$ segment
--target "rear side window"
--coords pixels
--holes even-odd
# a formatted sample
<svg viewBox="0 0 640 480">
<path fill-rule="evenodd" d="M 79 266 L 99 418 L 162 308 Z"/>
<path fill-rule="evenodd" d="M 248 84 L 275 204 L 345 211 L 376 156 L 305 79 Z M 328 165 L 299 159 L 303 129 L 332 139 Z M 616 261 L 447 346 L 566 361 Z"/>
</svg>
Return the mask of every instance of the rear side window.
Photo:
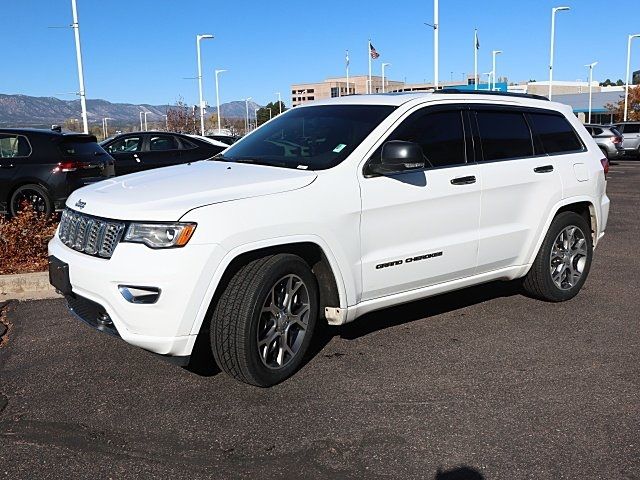
<svg viewBox="0 0 640 480">
<path fill-rule="evenodd" d="M 179 147 L 177 141 L 174 136 L 164 135 L 159 135 L 151 137 L 149 148 L 150 151 L 160 151 L 177 150 Z"/>
<path fill-rule="evenodd" d="M 591 132 L 590 132 L 593 136 L 597 136 L 603 134 L 604 130 L 605 129 L 594 127 L 596 128 L 591 129 Z"/>
<path fill-rule="evenodd" d="M 625 133 L 640 133 L 640 124 L 622 124 L 621 126 L 623 130 L 621 130 Z"/>
<path fill-rule="evenodd" d="M 26 137 L 21 135 L 5 134 L 0 134 L 0 158 L 7 158 L 28 157 L 31 153 L 31 147 Z"/>
<path fill-rule="evenodd" d="M 541 141 L 544 149 L 547 154 L 553 154 L 579 151 L 583 150 L 583 144 L 572 126 L 564 116 L 554 114 L 534 113 L 530 113 L 529 116 L 534 133 Z"/>
<path fill-rule="evenodd" d="M 484 161 L 492 161 L 512 158 L 529 157 L 533 155 L 533 144 L 530 130 L 522 113 L 506 111 L 502 112 L 494 111 L 485 111 L 479 110 L 476 115 L 479 130 Z"/>
<path fill-rule="evenodd" d="M 127 138 L 122 138 L 115 141 L 108 146 L 107 149 L 109 153 L 118 153 L 137 152 L 141 150 L 142 146 L 142 137 L 125 137 Z"/>
</svg>

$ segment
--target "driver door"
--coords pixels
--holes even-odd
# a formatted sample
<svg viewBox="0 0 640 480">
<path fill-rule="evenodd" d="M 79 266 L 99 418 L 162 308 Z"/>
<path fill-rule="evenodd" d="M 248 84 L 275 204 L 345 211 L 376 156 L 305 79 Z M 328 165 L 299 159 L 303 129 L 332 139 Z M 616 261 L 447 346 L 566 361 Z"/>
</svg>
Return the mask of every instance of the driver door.
<svg viewBox="0 0 640 480">
<path fill-rule="evenodd" d="M 420 144 L 426 158 L 425 169 L 384 176 L 372 174 L 366 165 L 361 180 L 362 211 L 361 216 L 361 243 L 363 295 L 362 300 L 372 299 L 470 276 L 476 272 L 481 195 L 481 181 L 478 167 L 473 161 L 473 152 L 469 132 L 467 110 L 447 105 L 446 108 L 432 107 L 423 108 L 409 115 L 386 140 L 404 140 Z M 369 162 L 380 162 L 381 145 Z"/>
</svg>

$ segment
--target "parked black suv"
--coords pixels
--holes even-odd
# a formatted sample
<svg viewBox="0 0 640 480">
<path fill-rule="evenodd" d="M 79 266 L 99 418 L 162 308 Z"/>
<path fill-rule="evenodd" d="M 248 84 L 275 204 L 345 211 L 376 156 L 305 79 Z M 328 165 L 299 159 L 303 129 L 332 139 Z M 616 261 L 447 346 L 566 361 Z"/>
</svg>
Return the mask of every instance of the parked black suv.
<svg viewBox="0 0 640 480">
<path fill-rule="evenodd" d="M 28 129 L 0 129 L 0 212 L 14 216 L 24 204 L 31 204 L 37 212 L 49 215 L 55 211 L 63 209 L 67 197 L 75 190 L 83 186 L 114 176 L 114 161 L 98 144 L 95 136 L 82 134 L 65 134 L 55 131 Z"/>
<path fill-rule="evenodd" d="M 134 132 L 115 136 L 101 142 L 101 146 L 115 159 L 115 171 L 118 176 L 139 171 L 208 159 L 221 152 L 225 148 L 211 142 L 190 135 L 164 132 Z"/>
</svg>

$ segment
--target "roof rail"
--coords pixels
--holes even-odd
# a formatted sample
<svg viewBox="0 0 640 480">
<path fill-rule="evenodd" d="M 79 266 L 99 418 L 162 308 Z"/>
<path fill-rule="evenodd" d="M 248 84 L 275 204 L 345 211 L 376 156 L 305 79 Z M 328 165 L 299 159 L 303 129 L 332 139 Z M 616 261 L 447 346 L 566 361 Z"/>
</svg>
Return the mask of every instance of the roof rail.
<svg viewBox="0 0 640 480">
<path fill-rule="evenodd" d="M 549 101 L 548 97 L 542 95 L 530 94 L 519 93 L 513 92 L 493 91 L 483 90 L 471 90 L 451 88 L 444 88 L 433 93 L 460 94 L 474 94 L 485 95 L 506 96 L 513 97 L 528 98 Z"/>
</svg>

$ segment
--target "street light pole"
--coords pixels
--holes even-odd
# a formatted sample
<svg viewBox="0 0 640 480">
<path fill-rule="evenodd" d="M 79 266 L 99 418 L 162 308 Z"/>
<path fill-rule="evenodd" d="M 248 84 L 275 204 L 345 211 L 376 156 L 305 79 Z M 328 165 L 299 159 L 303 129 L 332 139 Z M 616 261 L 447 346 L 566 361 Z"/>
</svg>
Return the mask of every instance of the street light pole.
<svg viewBox="0 0 640 480">
<path fill-rule="evenodd" d="M 593 62 L 593 63 L 586 65 L 585 66 L 589 68 L 589 98 L 588 115 L 588 119 L 587 123 L 591 123 L 592 103 L 592 87 L 593 73 L 593 69 L 598 62 Z"/>
<path fill-rule="evenodd" d="M 390 66 L 391 66 L 391 63 L 382 63 L 382 93 L 386 93 L 385 82 L 385 67 Z"/>
<path fill-rule="evenodd" d="M 478 40 L 477 29 L 475 29 L 474 32 L 474 47 L 473 45 L 474 51 L 474 90 L 478 90 L 478 81 L 479 83 L 478 74 Z"/>
<path fill-rule="evenodd" d="M 434 33 L 434 85 L 436 90 L 438 89 L 439 75 L 439 0 L 434 0 L 434 17 L 433 21 Z"/>
<path fill-rule="evenodd" d="M 152 112 L 144 112 L 144 127 L 145 131 L 148 131 L 147 115 L 151 113 Z"/>
<path fill-rule="evenodd" d="M 168 123 L 168 115 L 164 114 L 162 115 L 165 119 L 165 130 L 167 131 L 169 130 Z"/>
<path fill-rule="evenodd" d="M 140 122 L 140 131 L 142 131 L 144 130 L 143 123 L 143 118 L 142 120 L 143 114 L 145 112 L 141 111 L 139 112 Z"/>
<path fill-rule="evenodd" d="M 255 129 L 259 128 L 258 127 L 258 120 L 257 113 L 259 109 L 260 108 L 254 108 L 255 125 Z"/>
<path fill-rule="evenodd" d="M 281 94 L 280 92 L 276 92 L 277 98 L 278 96 L 279 113 L 280 115 L 282 112 L 282 107 Z"/>
<path fill-rule="evenodd" d="M 249 97 L 245 99 L 246 108 L 245 127 L 245 136 L 248 132 L 249 116 L 249 112 L 248 103 L 252 98 L 253 97 Z"/>
<path fill-rule="evenodd" d="M 83 126 L 85 134 L 89 133 L 88 126 L 88 121 L 85 90 L 82 57 L 77 9 L 76 0 L 71 0 L 73 21 L 72 26 L 74 33 L 76 49 L 77 64 L 79 80 L 79 94 L 81 103 Z"/>
<path fill-rule="evenodd" d="M 558 11 L 563 11 L 570 10 L 570 7 L 563 6 L 561 7 L 556 7 L 552 8 L 551 30 L 550 53 L 549 76 L 549 80 L 548 97 L 550 101 L 552 97 L 553 68 L 554 52 L 555 30 L 555 16 Z"/>
<path fill-rule="evenodd" d="M 495 90 L 496 86 L 496 57 L 497 55 L 502 53 L 502 51 L 500 50 L 493 50 L 492 53 L 492 69 L 493 85 L 491 89 L 492 91 Z"/>
<path fill-rule="evenodd" d="M 219 74 L 228 71 L 223 69 L 221 70 L 215 70 L 215 76 L 216 94 L 217 112 L 218 128 L 219 132 L 217 133 L 221 133 L 221 113 L 220 109 L 219 88 L 219 83 L 218 76 Z"/>
<path fill-rule="evenodd" d="M 627 121 L 628 111 L 628 101 L 630 74 L 631 45 L 632 39 L 640 37 L 640 34 L 634 34 L 628 36 L 627 61 L 625 88 L 624 114 L 624 121 Z"/>
<path fill-rule="evenodd" d="M 112 120 L 114 118 L 106 117 L 104 118 L 103 119 L 103 134 L 105 139 L 108 138 L 108 120 Z"/>
<path fill-rule="evenodd" d="M 207 34 L 198 34 L 196 38 L 197 50 L 198 75 L 199 93 L 200 120 L 201 126 L 201 135 L 204 136 L 204 111 L 203 88 L 202 76 L 201 53 L 201 49 L 200 44 L 201 40 L 206 39 L 214 39 L 213 35 Z"/>
</svg>

